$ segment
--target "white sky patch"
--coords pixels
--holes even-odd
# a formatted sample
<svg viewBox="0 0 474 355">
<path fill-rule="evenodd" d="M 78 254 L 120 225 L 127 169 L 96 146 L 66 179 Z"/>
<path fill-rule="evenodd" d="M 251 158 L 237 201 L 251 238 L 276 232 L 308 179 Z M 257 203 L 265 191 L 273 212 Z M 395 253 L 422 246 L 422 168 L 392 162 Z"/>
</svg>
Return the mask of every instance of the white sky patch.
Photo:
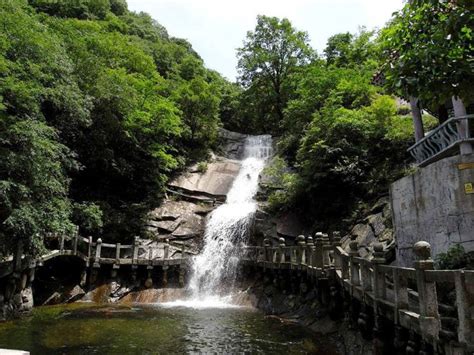
<svg viewBox="0 0 474 355">
<path fill-rule="evenodd" d="M 236 54 L 236 49 L 241 46 L 247 31 L 255 29 L 256 19 L 258 14 L 288 18 L 297 29 L 308 32 L 313 47 L 321 54 L 328 38 L 334 34 L 344 32 L 357 32 L 359 26 L 365 26 L 369 29 L 382 27 L 390 18 L 392 13 L 402 8 L 404 1 L 398 0 L 243 0 L 128 0 L 129 9 L 138 12 L 143 11 L 149 13 L 153 18 L 166 27 L 170 35 L 187 39 L 204 60 L 207 67 L 216 70 L 231 80 L 235 79 L 237 74 L 236 67 L 237 63 Z"/>
</svg>

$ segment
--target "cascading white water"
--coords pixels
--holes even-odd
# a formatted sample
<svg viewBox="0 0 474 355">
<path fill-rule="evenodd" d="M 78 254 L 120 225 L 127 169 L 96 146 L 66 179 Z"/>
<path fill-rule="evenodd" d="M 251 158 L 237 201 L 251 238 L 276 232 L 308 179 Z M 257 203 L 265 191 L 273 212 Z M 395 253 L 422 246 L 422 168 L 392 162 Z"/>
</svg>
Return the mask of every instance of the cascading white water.
<svg viewBox="0 0 474 355">
<path fill-rule="evenodd" d="M 246 242 L 251 225 L 257 208 L 257 204 L 254 198 L 258 188 L 258 177 L 265 165 L 266 160 L 271 154 L 271 136 L 267 135 L 247 137 L 245 144 L 244 155 L 239 173 L 235 179 L 231 188 L 227 195 L 226 202 L 212 212 L 208 221 L 204 238 L 204 246 L 202 252 L 193 259 L 192 272 L 189 287 L 191 294 L 189 300 L 173 302 L 173 305 L 179 305 L 200 308 L 229 306 L 233 282 L 235 281 L 238 262 L 239 261 L 238 248 L 241 244 Z"/>
</svg>

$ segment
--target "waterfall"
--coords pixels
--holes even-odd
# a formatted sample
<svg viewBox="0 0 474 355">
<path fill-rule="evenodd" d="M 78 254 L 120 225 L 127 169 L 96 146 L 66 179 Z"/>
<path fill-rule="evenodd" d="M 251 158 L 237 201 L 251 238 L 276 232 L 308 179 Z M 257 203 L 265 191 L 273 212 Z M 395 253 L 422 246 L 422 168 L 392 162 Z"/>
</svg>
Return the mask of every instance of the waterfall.
<svg viewBox="0 0 474 355">
<path fill-rule="evenodd" d="M 228 306 L 232 296 L 232 287 L 235 280 L 239 259 L 239 247 L 246 243 L 257 207 L 257 203 L 254 198 L 258 188 L 259 175 L 265 166 L 266 160 L 271 154 L 271 136 L 267 135 L 247 137 L 244 149 L 244 157 L 241 163 L 241 168 L 228 193 L 226 202 L 211 212 L 206 228 L 204 239 L 204 246 L 202 252 L 193 259 L 192 274 L 189 285 L 190 297 L 187 301 L 178 301 L 173 304 L 199 308 Z"/>
</svg>

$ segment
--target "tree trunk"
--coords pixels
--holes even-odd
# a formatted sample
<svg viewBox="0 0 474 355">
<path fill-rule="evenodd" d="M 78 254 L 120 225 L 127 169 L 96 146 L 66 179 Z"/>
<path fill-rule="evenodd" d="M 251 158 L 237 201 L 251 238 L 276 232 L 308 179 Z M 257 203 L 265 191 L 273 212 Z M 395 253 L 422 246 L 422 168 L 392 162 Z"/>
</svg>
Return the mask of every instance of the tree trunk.
<svg viewBox="0 0 474 355">
<path fill-rule="evenodd" d="M 453 95 L 452 100 L 455 117 L 466 116 L 466 109 L 464 104 L 461 98 L 454 96 Z M 469 121 L 466 119 L 458 122 L 457 125 L 457 130 L 459 135 L 461 139 L 466 139 L 470 138 L 469 125 Z M 473 151 L 471 143 L 467 142 L 462 142 L 460 145 L 460 151 L 461 155 L 471 154 Z"/>
<path fill-rule="evenodd" d="M 410 104 L 411 108 L 415 134 L 415 141 L 417 142 L 424 138 L 424 129 L 422 119 L 422 114 L 420 109 L 418 105 L 419 101 L 416 97 L 410 96 Z"/>
</svg>

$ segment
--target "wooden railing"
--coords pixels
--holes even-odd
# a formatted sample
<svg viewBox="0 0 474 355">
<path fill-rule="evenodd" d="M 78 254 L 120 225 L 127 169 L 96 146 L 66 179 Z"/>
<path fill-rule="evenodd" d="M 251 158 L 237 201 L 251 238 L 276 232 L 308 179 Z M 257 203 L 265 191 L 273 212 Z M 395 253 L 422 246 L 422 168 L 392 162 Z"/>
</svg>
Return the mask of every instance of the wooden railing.
<svg viewBox="0 0 474 355">
<path fill-rule="evenodd" d="M 408 149 L 408 150 L 419 166 L 425 166 L 429 164 L 451 155 L 457 150 L 459 145 L 464 142 L 470 143 L 474 142 L 474 138 L 469 129 L 469 120 L 474 119 L 474 115 L 465 115 L 467 116 L 454 117 L 448 120 L 436 128 L 415 144 Z"/>
<path fill-rule="evenodd" d="M 474 270 L 434 270 L 434 263 L 431 257 L 430 245 L 426 242 L 417 242 L 413 248 L 418 259 L 412 268 L 385 265 L 384 251 L 381 243 L 374 246 L 374 256 L 370 261 L 360 257 L 357 242 L 351 241 L 349 253 L 342 249 L 339 237 L 333 238 L 330 243 L 327 235 L 318 233 L 314 242 L 312 238 L 298 237 L 296 246 L 286 246 L 284 238 L 280 239 L 279 245 L 271 246 L 267 239 L 264 246 L 253 246 L 245 247 L 242 252 L 242 259 L 244 263 L 255 265 L 268 269 L 280 269 L 299 270 L 318 278 L 329 278 L 354 299 L 373 309 L 373 314 L 383 316 L 394 324 L 416 332 L 425 341 L 431 344 L 439 342 L 456 344 L 463 354 L 474 351 Z M 447 300 L 455 294 L 455 302 Z"/>
</svg>

